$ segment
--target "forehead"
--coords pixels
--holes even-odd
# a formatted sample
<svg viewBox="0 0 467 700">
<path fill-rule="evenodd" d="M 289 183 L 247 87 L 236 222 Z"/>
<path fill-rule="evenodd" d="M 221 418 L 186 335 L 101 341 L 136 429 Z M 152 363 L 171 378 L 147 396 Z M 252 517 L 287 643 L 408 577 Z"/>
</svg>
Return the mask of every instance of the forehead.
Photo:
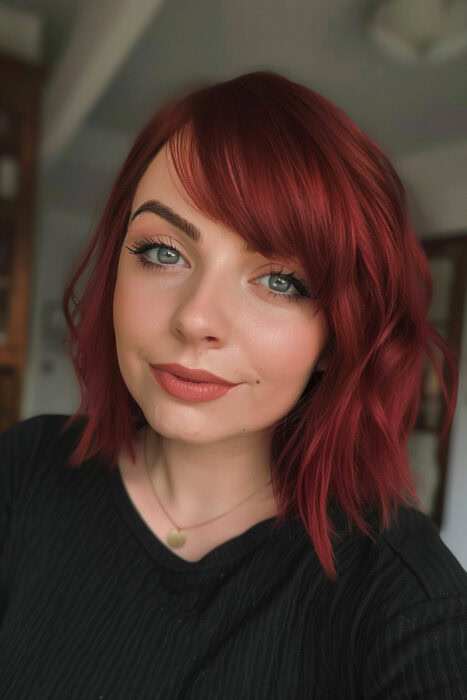
<svg viewBox="0 0 467 700">
<path fill-rule="evenodd" d="M 177 199 L 181 198 L 188 202 L 189 198 L 182 185 L 176 172 L 168 147 L 165 143 L 150 163 L 138 184 L 133 201 L 133 209 L 143 201 L 162 192 L 166 195 L 172 196 Z"/>
<path fill-rule="evenodd" d="M 177 174 L 173 160 L 168 145 L 164 145 L 149 164 L 138 185 L 133 200 L 129 220 L 129 225 L 139 209 L 146 209 L 137 215 L 136 219 L 148 218 L 155 215 L 160 216 L 172 225 L 186 233 L 193 240 L 198 243 L 203 244 L 203 231 L 209 236 L 210 232 L 217 233 L 220 229 L 224 237 L 237 239 L 242 253 L 263 255 L 258 248 L 248 243 L 239 233 L 222 222 L 217 220 L 212 220 L 199 210 L 184 188 Z M 277 250 L 275 254 L 267 254 L 267 258 L 276 259 L 301 268 L 303 263 L 299 256 L 288 254 L 281 250 Z"/>
<path fill-rule="evenodd" d="M 176 173 L 169 151 L 165 145 L 151 162 L 141 179 L 134 197 L 129 218 L 129 225 L 135 219 L 156 215 L 184 233 L 196 243 L 203 243 L 203 230 L 207 231 L 213 228 L 222 229 L 223 236 L 231 236 L 240 240 L 242 252 L 255 253 L 254 249 L 235 232 L 229 229 L 220 222 L 214 222 L 204 216 L 196 207 L 184 189 Z"/>
</svg>

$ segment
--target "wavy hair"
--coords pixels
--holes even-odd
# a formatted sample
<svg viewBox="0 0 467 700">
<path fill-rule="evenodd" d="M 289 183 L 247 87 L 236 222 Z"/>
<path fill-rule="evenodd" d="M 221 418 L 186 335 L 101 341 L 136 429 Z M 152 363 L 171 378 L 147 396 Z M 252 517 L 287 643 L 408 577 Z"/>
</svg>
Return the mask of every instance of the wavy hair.
<svg viewBox="0 0 467 700">
<path fill-rule="evenodd" d="M 379 510 L 381 532 L 389 527 L 400 505 L 419 506 L 408 457 L 407 442 L 418 415 L 425 354 L 434 365 L 446 403 L 443 438 L 454 416 L 458 385 L 458 357 L 426 319 L 433 295 L 433 282 L 426 256 L 409 220 L 403 184 L 385 154 L 343 111 L 315 91 L 271 71 L 257 71 L 218 84 L 198 86 L 191 94 L 172 97 L 153 115 L 137 137 L 114 182 L 98 224 L 64 291 L 62 306 L 69 332 L 65 343 L 80 385 L 81 405 L 62 427 L 64 431 L 85 415 L 85 426 L 67 464 L 75 467 L 98 452 L 113 469 L 124 443 L 134 461 L 133 440 L 136 430 L 148 422 L 126 387 L 119 369 L 113 323 L 113 298 L 119 258 L 137 185 L 156 154 L 167 142 L 179 179 L 199 210 L 211 219 L 226 224 L 264 256 L 299 256 L 316 294 L 316 306 L 325 312 L 330 331 L 328 346 L 329 365 L 324 373 L 315 372 L 293 409 L 274 426 L 271 455 L 271 473 L 279 524 L 293 514 L 303 520 L 326 576 L 335 581 L 337 574 L 331 538 L 337 534 L 328 511 L 334 502 L 363 533 L 375 539 L 370 524 L 363 517 L 366 507 Z M 450 372 L 449 392 L 430 343 L 439 346 Z M 73 289 L 85 271 L 89 274 L 79 299 Z"/>
</svg>

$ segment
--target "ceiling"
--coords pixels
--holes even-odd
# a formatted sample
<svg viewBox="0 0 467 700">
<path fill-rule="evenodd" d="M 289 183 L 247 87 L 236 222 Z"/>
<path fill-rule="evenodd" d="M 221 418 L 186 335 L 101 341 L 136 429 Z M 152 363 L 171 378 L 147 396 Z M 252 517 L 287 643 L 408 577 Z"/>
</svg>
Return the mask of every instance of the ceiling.
<svg viewBox="0 0 467 700">
<path fill-rule="evenodd" d="M 103 197 L 117 168 L 139 130 L 155 109 L 175 90 L 201 82 L 222 80 L 254 70 L 274 70 L 319 92 L 339 106 L 393 158 L 467 139 L 467 52 L 442 64 L 429 66 L 404 64 L 389 58 L 367 37 L 362 19 L 363 0 L 229 0 L 166 0 L 146 27 L 124 61 L 93 104 L 84 121 L 47 174 L 47 190 L 51 206 L 93 212 L 99 199 Z M 3 0 L 3 4 L 39 13 L 45 20 L 44 61 L 52 74 L 61 59 L 83 5 L 80 0 Z M 107 141 L 98 137 L 108 133 Z M 143 0 L 133 0 L 134 7 Z"/>
<path fill-rule="evenodd" d="M 237 0 L 229 3 L 218 0 L 168 0 L 115 80 L 102 97 L 91 116 L 92 123 L 130 130 L 142 123 L 173 85 L 196 78 L 222 80 L 251 70 L 264 69 L 275 70 L 319 92 L 342 108 L 360 126 L 394 155 L 417 151 L 437 144 L 467 137 L 467 52 L 457 59 L 436 67 L 408 66 L 385 57 L 367 38 L 361 18 L 361 3 L 344 0 Z"/>
</svg>

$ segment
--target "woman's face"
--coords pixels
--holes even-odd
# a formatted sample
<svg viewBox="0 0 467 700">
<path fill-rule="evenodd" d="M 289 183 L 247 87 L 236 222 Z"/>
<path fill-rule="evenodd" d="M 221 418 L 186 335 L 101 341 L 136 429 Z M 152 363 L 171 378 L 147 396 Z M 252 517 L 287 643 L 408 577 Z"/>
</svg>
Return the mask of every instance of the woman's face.
<svg viewBox="0 0 467 700">
<path fill-rule="evenodd" d="M 304 268 L 276 259 L 275 264 L 261 255 L 243 250 L 244 240 L 233 231 L 205 217 L 191 205 L 174 170 L 168 151 L 165 147 L 157 154 L 139 183 L 132 205 L 130 219 L 141 205 L 149 200 L 156 200 L 200 229 L 201 240 L 196 242 L 161 216 L 149 211 L 140 212 L 131 222 L 121 249 L 114 299 L 114 324 L 119 365 L 126 386 L 154 430 L 168 438 L 197 442 L 213 442 L 240 435 L 263 434 L 292 409 L 304 390 L 313 371 L 326 368 L 316 363 L 327 341 L 327 324 L 322 312 L 317 312 L 312 300 L 304 296 L 290 302 L 297 289 L 276 272 L 283 269 L 285 275 L 295 271 L 297 279 L 305 279 Z M 158 384 L 149 365 L 173 362 L 192 368 L 204 369 L 239 385 L 219 398 L 204 402 L 190 402 L 171 396 Z M 143 239 L 155 240 L 178 249 L 178 254 L 156 247 L 139 256 L 129 251 L 137 248 Z M 143 266 L 141 258 L 164 266 L 164 270 Z"/>
</svg>

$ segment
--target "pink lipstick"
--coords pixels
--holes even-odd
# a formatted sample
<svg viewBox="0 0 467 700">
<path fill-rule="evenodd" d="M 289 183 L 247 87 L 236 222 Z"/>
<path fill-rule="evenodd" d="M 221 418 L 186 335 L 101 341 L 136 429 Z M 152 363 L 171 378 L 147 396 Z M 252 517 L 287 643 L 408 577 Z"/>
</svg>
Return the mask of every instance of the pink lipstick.
<svg viewBox="0 0 467 700">
<path fill-rule="evenodd" d="M 228 383 L 219 383 L 186 379 L 181 378 L 168 371 L 160 368 L 161 366 L 150 365 L 151 371 L 161 387 L 169 394 L 175 397 L 186 401 L 197 402 L 210 401 L 225 395 L 229 391 L 239 385 Z"/>
</svg>

